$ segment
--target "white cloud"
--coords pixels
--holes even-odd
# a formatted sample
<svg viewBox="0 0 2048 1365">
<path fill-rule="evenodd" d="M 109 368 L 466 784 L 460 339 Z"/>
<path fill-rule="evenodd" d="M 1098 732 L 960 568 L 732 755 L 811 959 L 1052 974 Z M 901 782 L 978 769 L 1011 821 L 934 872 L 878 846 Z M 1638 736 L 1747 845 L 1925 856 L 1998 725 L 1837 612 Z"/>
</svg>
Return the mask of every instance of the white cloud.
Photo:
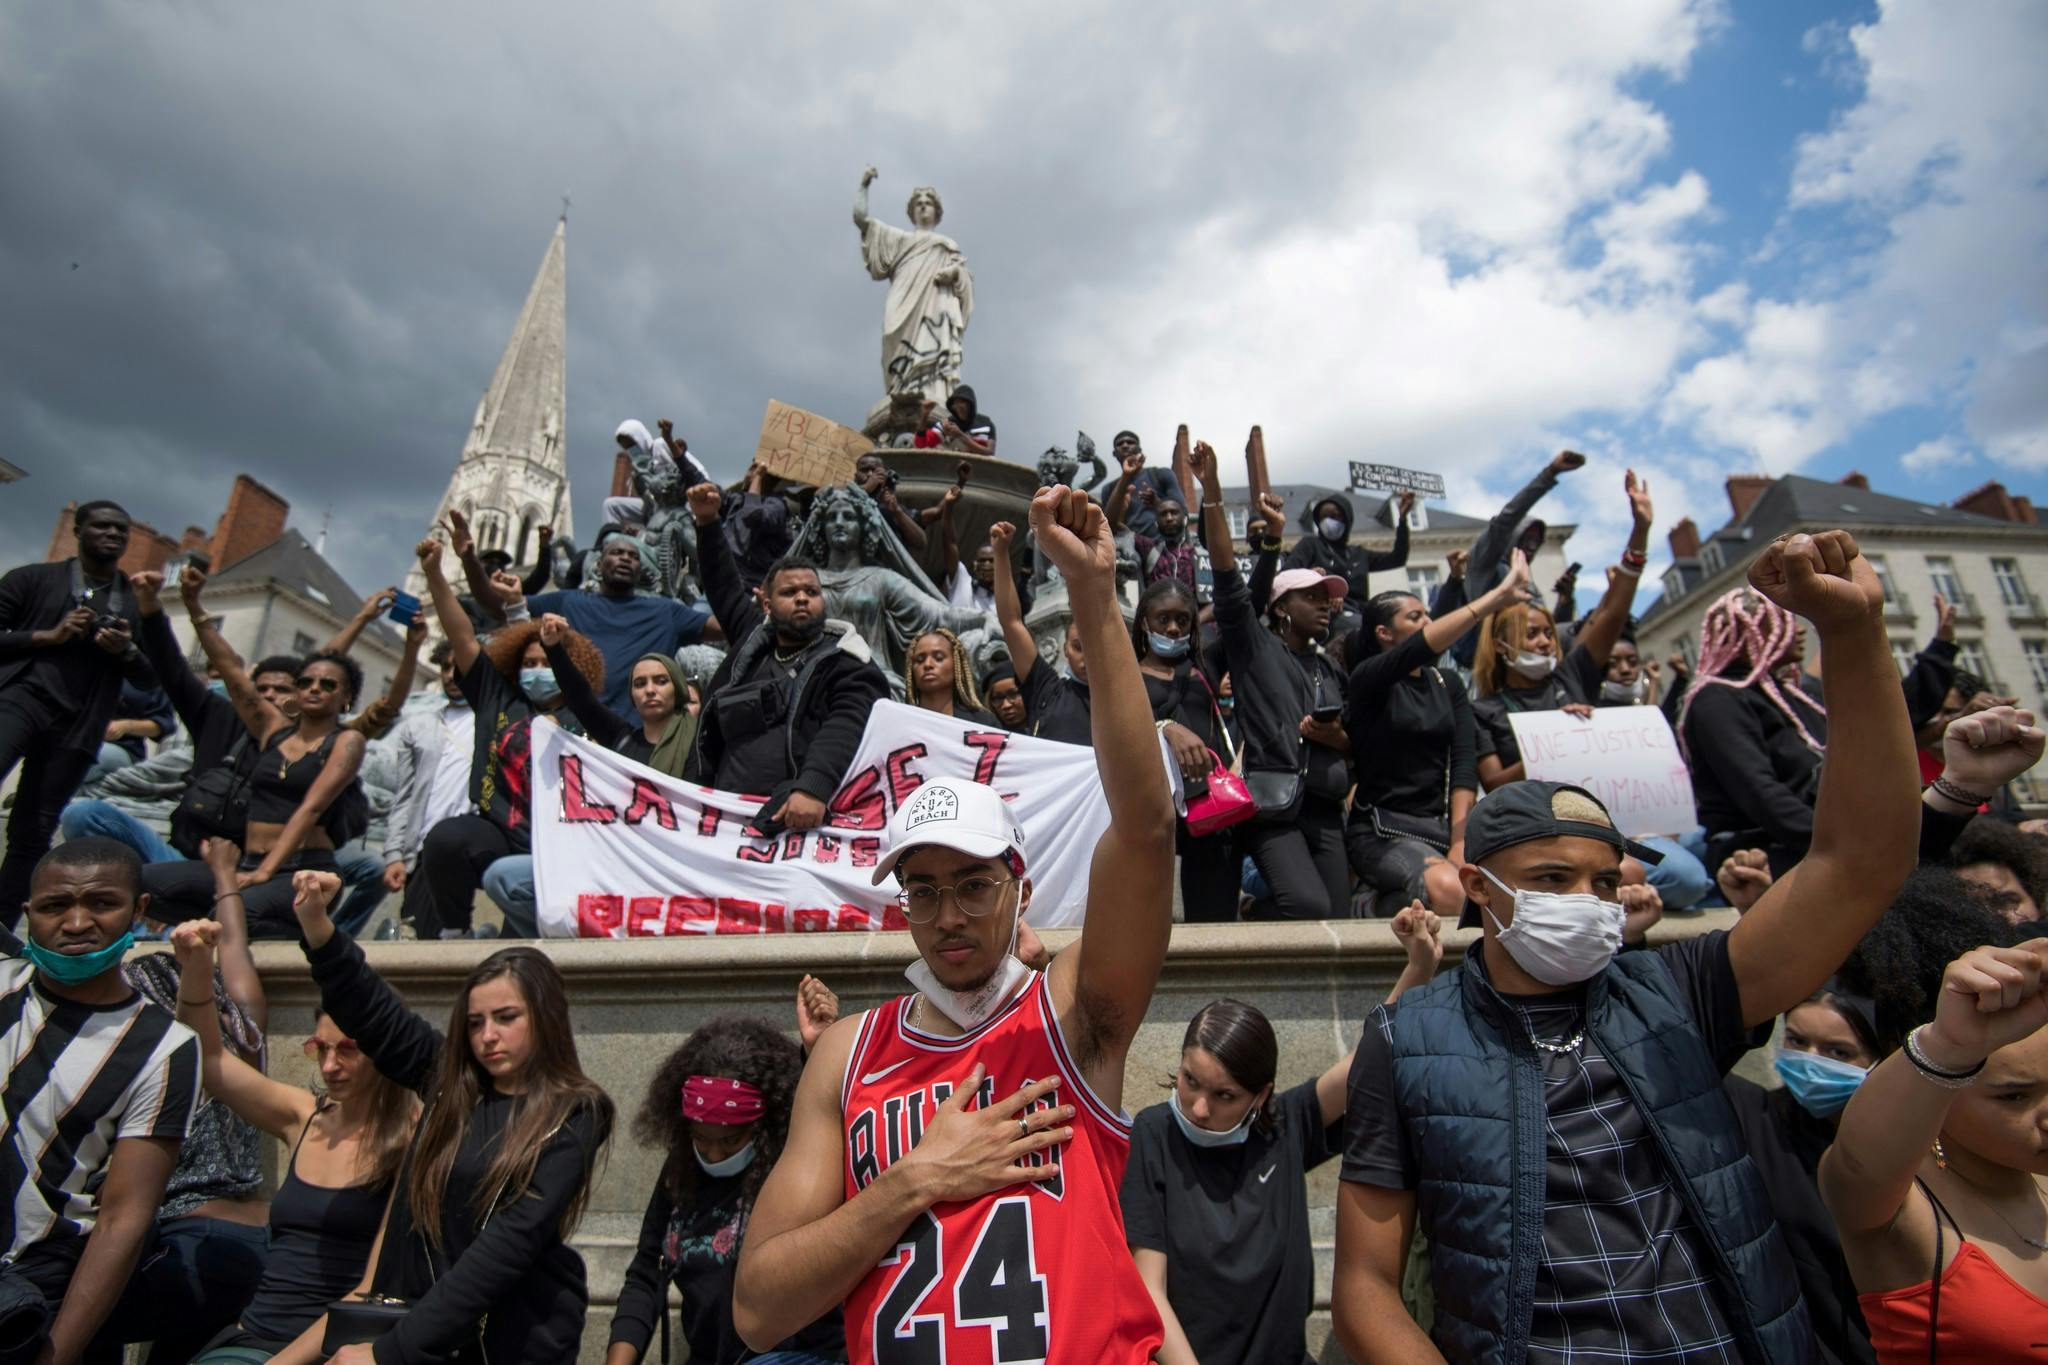
<svg viewBox="0 0 2048 1365">
<path fill-rule="evenodd" d="M 1923 478 L 1942 471 L 1968 465 L 1974 462 L 1976 456 L 1945 438 L 1936 438 L 1922 442 L 1899 458 L 1902 468 L 1917 478 Z"/>
<path fill-rule="evenodd" d="M 1923 403 L 1958 407 L 1970 439 L 1996 461 L 2048 469 L 2048 106 L 2038 74 L 2048 38 L 2040 7 L 2025 0 L 1990 0 L 1961 9 L 1924 0 L 1884 0 L 1876 22 L 1817 36 L 1809 47 L 1851 54 L 1862 95 L 1828 130 L 1801 141 L 1790 183 L 1791 229 L 1878 228 L 1877 246 L 1826 262 L 1821 276 L 1775 308 L 1761 304 L 1737 348 L 1702 360 L 1676 382 L 1665 414 L 1712 442 L 1751 452 L 1773 471 L 1791 468 L 1880 414 Z M 1793 319 L 1805 335 L 1784 335 Z"/>
</svg>

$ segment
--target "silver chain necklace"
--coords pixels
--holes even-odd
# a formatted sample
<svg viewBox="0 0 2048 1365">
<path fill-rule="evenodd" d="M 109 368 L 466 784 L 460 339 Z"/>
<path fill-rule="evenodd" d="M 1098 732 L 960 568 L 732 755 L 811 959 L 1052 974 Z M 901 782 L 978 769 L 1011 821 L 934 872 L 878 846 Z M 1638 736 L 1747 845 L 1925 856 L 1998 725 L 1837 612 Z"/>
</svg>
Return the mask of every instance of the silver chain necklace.
<svg viewBox="0 0 2048 1365">
<path fill-rule="evenodd" d="M 1565 1055 L 1576 1052 L 1582 1043 L 1585 1035 L 1584 1024 L 1568 1038 L 1560 1042 L 1553 1042 L 1537 1037 L 1532 1028 L 1529 1032 L 1530 1042 L 1537 1048 L 1554 1054 Z"/>
</svg>

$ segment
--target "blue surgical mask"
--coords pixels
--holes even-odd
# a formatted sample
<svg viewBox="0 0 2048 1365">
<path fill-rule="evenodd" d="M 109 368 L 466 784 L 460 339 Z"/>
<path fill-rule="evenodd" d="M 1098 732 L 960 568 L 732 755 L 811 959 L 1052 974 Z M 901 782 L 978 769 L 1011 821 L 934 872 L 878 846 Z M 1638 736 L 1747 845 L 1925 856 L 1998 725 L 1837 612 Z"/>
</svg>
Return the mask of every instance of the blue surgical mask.
<svg viewBox="0 0 2048 1365">
<path fill-rule="evenodd" d="M 1203 1148 L 1216 1148 L 1241 1145 L 1248 1141 L 1252 1122 L 1257 1112 L 1256 1107 L 1249 1108 L 1236 1126 L 1229 1130 L 1217 1131 L 1202 1128 L 1186 1115 L 1180 1106 L 1177 1087 L 1169 1096 L 1169 1105 L 1176 1122 L 1184 1136 L 1192 1145 Z"/>
<path fill-rule="evenodd" d="M 224 680 L 216 678 L 207 682 L 207 689 L 213 696 L 223 698 L 227 697 L 227 686 Z"/>
<path fill-rule="evenodd" d="M 1334 542 L 1340 542 L 1345 539 L 1347 530 L 1344 521 L 1335 517 L 1323 517 L 1318 520 L 1319 533 L 1327 540 Z"/>
<path fill-rule="evenodd" d="M 1817 1054 L 1781 1048 L 1776 1052 L 1775 1067 L 1787 1090 L 1798 1104 L 1809 1113 L 1820 1118 L 1832 1117 L 1842 1110 L 1869 1074 L 1865 1068 Z"/>
<path fill-rule="evenodd" d="M 133 932 L 128 930 L 118 939 L 101 949 L 82 954 L 66 954 L 47 949 L 32 941 L 24 942 L 24 953 L 28 960 L 41 971 L 60 983 L 71 985 L 82 984 L 118 966 L 135 943 Z"/>
<path fill-rule="evenodd" d="M 751 1141 L 730 1156 L 720 1161 L 708 1161 L 692 1141 L 692 1153 L 700 1169 L 708 1176 L 714 1178 L 730 1178 L 738 1175 L 750 1165 L 756 1153 L 756 1143 Z"/>
<path fill-rule="evenodd" d="M 1149 652 L 1163 659 L 1178 659 L 1186 655 L 1190 646 L 1190 640 L 1186 637 L 1173 638 L 1148 630 L 1146 634 Z"/>
<path fill-rule="evenodd" d="M 520 686 L 527 698 L 536 704 L 544 704 L 561 696 L 561 689 L 552 669 L 548 667 L 522 668 L 520 672 Z"/>
</svg>

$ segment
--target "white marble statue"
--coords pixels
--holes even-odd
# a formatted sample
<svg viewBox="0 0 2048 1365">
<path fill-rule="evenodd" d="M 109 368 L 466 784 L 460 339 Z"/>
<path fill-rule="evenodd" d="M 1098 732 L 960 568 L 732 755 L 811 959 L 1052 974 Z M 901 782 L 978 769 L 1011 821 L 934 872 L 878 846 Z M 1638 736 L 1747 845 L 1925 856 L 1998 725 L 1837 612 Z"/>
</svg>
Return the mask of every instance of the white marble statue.
<svg viewBox="0 0 2048 1365">
<path fill-rule="evenodd" d="M 973 308 L 972 278 L 957 243 L 935 231 L 944 211 L 937 190 L 926 186 L 914 189 L 906 206 L 911 229 L 895 228 L 868 216 L 868 189 L 879 173 L 872 165 L 864 170 L 853 208 L 853 219 L 861 235 L 864 263 L 872 278 L 889 281 L 881 353 L 886 394 L 919 393 L 942 407 L 960 381 L 963 339 Z"/>
</svg>

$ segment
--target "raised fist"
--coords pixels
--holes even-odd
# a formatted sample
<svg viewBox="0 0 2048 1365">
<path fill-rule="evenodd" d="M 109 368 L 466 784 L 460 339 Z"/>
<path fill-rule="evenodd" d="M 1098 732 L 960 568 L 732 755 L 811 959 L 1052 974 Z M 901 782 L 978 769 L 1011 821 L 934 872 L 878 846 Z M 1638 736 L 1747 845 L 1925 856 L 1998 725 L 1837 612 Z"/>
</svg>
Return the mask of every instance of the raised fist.
<svg viewBox="0 0 2048 1365">
<path fill-rule="evenodd" d="M 710 526 L 718 520 L 722 505 L 722 493 L 716 484 L 705 482 L 690 487 L 686 496 L 693 519 L 701 526 Z"/>
<path fill-rule="evenodd" d="M 1749 583 L 1754 590 L 1781 607 L 1812 622 L 1820 632 L 1880 620 L 1884 596 L 1877 577 L 1850 534 L 1841 529 L 1780 537 L 1763 551 L 1749 569 Z"/>
<path fill-rule="evenodd" d="M 2048 999 L 2042 996 L 2044 953 L 2048 953 L 2048 939 L 2036 938 L 2015 948 L 1979 947 L 1952 962 L 1945 971 L 1934 1020 L 1921 1034 L 1920 1045 L 1937 1066 L 1966 1071 L 2002 1047 L 2031 1036 L 2048 1023 Z"/>
<path fill-rule="evenodd" d="M 1029 513 L 1032 532 L 1038 546 L 1068 582 L 1112 582 L 1115 569 L 1115 545 L 1105 517 L 1084 490 L 1056 486 L 1039 489 L 1033 499 Z"/>
<path fill-rule="evenodd" d="M 1016 530 L 1014 524 L 1007 521 L 999 521 L 992 524 L 989 529 L 990 544 L 999 559 L 1007 558 Z"/>
</svg>

